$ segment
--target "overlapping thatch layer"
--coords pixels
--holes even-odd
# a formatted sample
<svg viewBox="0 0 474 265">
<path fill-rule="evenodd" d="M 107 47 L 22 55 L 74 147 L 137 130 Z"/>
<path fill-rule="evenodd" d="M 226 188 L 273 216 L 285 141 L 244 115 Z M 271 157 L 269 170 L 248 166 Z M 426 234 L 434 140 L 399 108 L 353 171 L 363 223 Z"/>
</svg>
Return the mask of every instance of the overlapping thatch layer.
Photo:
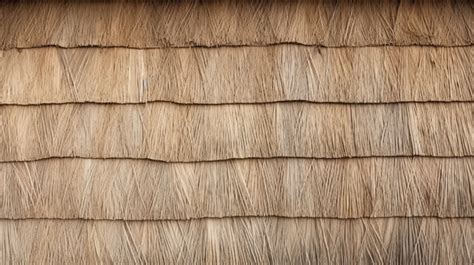
<svg viewBox="0 0 474 265">
<path fill-rule="evenodd" d="M 474 37 L 472 4 L 468 1 L 432 0 L 414 2 L 409 0 L 397 1 L 393 0 L 383 1 L 264 1 L 209 1 L 151 1 L 147 2 L 129 1 L 95 2 L 86 1 L 42 2 L 37 1 L 5 2 L 0 3 L 0 48 L 16 48 L 55 45 L 67 47 L 88 46 L 120 46 L 140 48 L 165 47 L 264 45 L 279 43 L 298 43 L 312 45 L 334 46 L 401 45 L 425 45 L 458 46 L 473 44 Z"/>
<path fill-rule="evenodd" d="M 278 0 L 100 1 L 4 1 L 0 2 L 0 264 L 474 264 L 474 73 L 473 68 L 474 4 L 466 0 L 402 0 L 282 1 Z"/>
<path fill-rule="evenodd" d="M 331 159 L 258 159 L 194 163 L 167 163 L 151 161 L 122 159 L 101 160 L 89 159 L 52 159 L 30 162 L 1 163 L 0 183 L 4 183 L 4 188 L 0 190 L 0 218 L 68 218 L 146 220 L 181 219 L 213 217 L 255 216 L 318 217 L 347 218 L 404 216 L 474 217 L 473 195 L 474 158 L 395 158 Z"/>
<path fill-rule="evenodd" d="M 302 264 L 310 263 L 325 264 L 472 264 L 473 260 L 472 252 L 474 240 L 472 230 L 474 219 L 398 218 L 347 220 L 327 219 L 301 219 L 263 218 L 239 218 L 212 220 L 131 222 L 114 221 L 46 220 L 0 221 L 0 241 L 3 246 L 3 260 L 10 264 L 34 263 L 43 264 L 55 263 L 60 264 L 95 264 L 99 263 L 130 264 Z"/>
<path fill-rule="evenodd" d="M 203 161 L 258 157 L 307 157 L 328 158 L 382 156 L 426 156 L 457 157 L 474 155 L 474 103 L 420 103 L 361 105 L 337 104 L 315 104 L 298 102 L 249 105 L 178 105 L 170 103 L 154 103 L 143 105 L 112 105 L 82 104 L 19 106 L 0 106 L 1 128 L 0 161 L 12 161 L 33 160 L 51 157 L 128 158 L 143 158 L 166 161 Z"/>
<path fill-rule="evenodd" d="M 0 51 L 0 104 L 27 104 L 83 102 L 139 103 L 157 101 L 200 104 L 243 103 L 286 101 L 294 100 L 320 102 L 364 103 L 430 101 L 474 101 L 474 80 L 473 61 L 474 47 L 447 48 L 419 47 L 322 48 L 297 45 L 277 45 L 268 47 L 225 47 L 217 49 L 202 48 L 184 49 L 149 49 L 143 50 L 116 48 L 91 48 L 69 49 L 46 48 Z"/>
</svg>

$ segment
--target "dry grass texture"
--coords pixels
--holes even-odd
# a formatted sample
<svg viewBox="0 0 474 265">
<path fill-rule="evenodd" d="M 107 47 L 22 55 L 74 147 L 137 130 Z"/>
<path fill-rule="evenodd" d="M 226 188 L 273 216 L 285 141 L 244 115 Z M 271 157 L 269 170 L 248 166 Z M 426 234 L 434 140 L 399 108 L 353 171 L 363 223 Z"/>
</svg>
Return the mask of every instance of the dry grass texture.
<svg viewBox="0 0 474 265">
<path fill-rule="evenodd" d="M 474 217 L 473 197 L 474 191 L 474 158 L 365 158 L 361 159 L 259 159 L 195 163 L 168 163 L 139 160 L 52 159 L 30 162 L 1 163 L 0 182 L 6 185 L 0 191 L 0 218 L 68 218 L 146 220 L 181 219 L 213 217 L 248 216 L 324 217 L 345 218 L 406 216 Z"/>
<path fill-rule="evenodd" d="M 202 161 L 257 157 L 312 157 L 325 158 L 383 156 L 474 156 L 474 103 L 414 103 L 373 105 L 315 104 L 299 102 L 250 105 L 179 105 L 168 103 L 154 103 L 142 105 L 113 105 L 79 104 L 24 106 L 0 106 L 0 161 L 32 160 L 51 157 L 78 157 L 101 158 L 119 157 L 128 158 L 144 158 L 166 161 Z"/>
<path fill-rule="evenodd" d="M 20 2 L 1 2 L 0 7 L 0 48 L 35 47 L 49 45 L 57 45 L 66 47 L 89 46 L 122 46 L 139 48 L 162 47 L 245 45 L 263 45 L 279 43 L 298 43 L 312 45 L 334 46 L 401 45 L 427 45 L 456 46 L 473 44 L 473 19 L 472 4 L 468 1 L 429 0 L 425 1 L 299 1 L 295 2 L 273 1 L 234 1 L 157 1 L 143 2 L 127 1 L 101 2 L 79 1 L 51 2 L 24 1 Z"/>
<path fill-rule="evenodd" d="M 132 222 L 111 221 L 11 220 L 0 221 L 0 240 L 4 251 L 0 252 L 1 258 L 10 264 L 49 264 L 53 262 L 59 264 L 311 264 L 473 264 L 473 219 L 399 218 L 346 220 L 324 219 L 287 219 L 263 218 L 240 218 L 213 220 Z"/>
<path fill-rule="evenodd" d="M 474 73 L 473 68 L 474 4 L 468 0 L 296 1 L 265 0 L 183 1 L 65 1 L 0 1 L 0 264 L 474 264 Z"/>
<path fill-rule="evenodd" d="M 67 49 L 47 48 L 0 51 L 0 104 L 26 104 L 84 102 L 140 103 L 157 101 L 202 104 L 271 102 L 297 100 L 320 102 L 373 103 L 388 102 L 439 101 L 474 101 L 473 47 L 445 48 L 423 47 L 375 47 L 334 49 L 291 45 L 278 45 L 267 47 L 240 47 L 212 49 L 206 48 L 180 49 L 152 49 L 142 50 L 118 48 L 114 49 L 92 48 Z"/>
</svg>

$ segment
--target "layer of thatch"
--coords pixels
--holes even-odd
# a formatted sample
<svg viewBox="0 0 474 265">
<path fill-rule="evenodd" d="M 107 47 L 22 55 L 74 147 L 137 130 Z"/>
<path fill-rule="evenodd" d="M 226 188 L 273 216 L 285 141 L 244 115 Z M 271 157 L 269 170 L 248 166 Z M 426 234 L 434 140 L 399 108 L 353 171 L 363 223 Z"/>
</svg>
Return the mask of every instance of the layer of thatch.
<svg viewBox="0 0 474 265">
<path fill-rule="evenodd" d="M 68 218 L 146 220 L 181 219 L 213 217 L 250 216 L 324 217 L 346 218 L 403 216 L 474 217 L 473 197 L 474 191 L 474 158 L 364 158 L 335 160 L 317 159 L 263 159 L 194 163 L 168 163 L 138 160 L 52 159 L 30 162 L 1 163 L 0 182 L 5 185 L 0 191 L 0 218 Z"/>
<path fill-rule="evenodd" d="M 445 48 L 421 47 L 377 47 L 332 49 L 291 45 L 278 45 L 269 47 L 240 47 L 211 49 L 207 48 L 179 49 L 149 49 L 145 50 L 88 48 L 72 49 L 45 48 L 21 50 L 11 50 L 0 52 L 0 104 L 25 104 L 83 102 L 102 102 L 131 103 L 157 101 L 167 101 L 196 104 L 247 103 L 298 100 L 320 102 L 372 103 L 410 101 L 474 101 L 473 47 Z"/>
<path fill-rule="evenodd" d="M 25 1 L 0 1 L 0 264 L 415 264 L 474 264 L 474 74 L 473 70 L 474 6 L 469 0 L 297 1 L 264 0 L 116 1 Z"/>
<path fill-rule="evenodd" d="M 0 4 L 0 48 L 33 47 L 52 45 L 71 47 L 96 45 L 101 46 L 153 47 L 247 45 L 264 45 L 278 43 L 299 43 L 311 45 L 338 46 L 397 45 L 434 45 L 449 46 L 472 45 L 474 37 L 472 4 L 468 1 L 431 0 L 425 1 L 394 0 L 384 1 L 300 1 L 296 2 L 276 1 L 231 1 L 151 1 L 138 3 L 134 1 L 95 2 L 85 1 L 45 2 L 28 1 Z"/>
<path fill-rule="evenodd" d="M 3 260 L 8 264 L 102 264 L 281 264 L 472 264 L 473 258 L 474 240 L 472 230 L 474 219 L 403 218 L 346 220 L 324 219 L 287 219 L 263 218 L 240 218 L 213 220 L 132 222 L 111 221 L 11 220 L 0 220 L 0 231 Z"/>
<path fill-rule="evenodd" d="M 325 158 L 383 156 L 474 156 L 474 103 L 420 103 L 361 105 L 337 104 L 316 104 L 298 102 L 248 105 L 179 105 L 168 103 L 155 103 L 139 105 L 115 105 L 79 104 L 23 106 L 0 106 L 1 131 L 0 161 L 14 161 L 31 160 L 52 157 L 85 157 L 96 158 L 117 157 L 144 158 L 167 161 L 201 161 L 256 157 L 312 157 Z"/>
</svg>

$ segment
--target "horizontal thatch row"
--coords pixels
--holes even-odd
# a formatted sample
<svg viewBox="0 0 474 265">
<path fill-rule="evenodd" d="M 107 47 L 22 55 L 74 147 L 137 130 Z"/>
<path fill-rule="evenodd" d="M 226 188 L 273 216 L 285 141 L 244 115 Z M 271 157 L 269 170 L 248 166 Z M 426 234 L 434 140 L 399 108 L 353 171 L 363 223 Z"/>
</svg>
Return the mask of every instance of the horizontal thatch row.
<svg viewBox="0 0 474 265">
<path fill-rule="evenodd" d="M 298 43 L 310 45 L 336 46 L 399 45 L 434 45 L 449 46 L 472 45 L 474 37 L 472 4 L 468 1 L 432 0 L 415 2 L 407 0 L 399 1 L 392 0 L 384 1 L 287 1 L 199 1 L 150 1 L 145 3 L 136 1 L 95 2 L 85 1 L 68 1 L 60 3 L 53 1 L 42 3 L 37 1 L 5 2 L 0 3 L 0 48 L 31 47 L 54 45 L 67 47 L 88 46 L 123 46 L 140 48 L 161 47 L 248 45 L 263 45 L 279 43 Z"/>
<path fill-rule="evenodd" d="M 50 157 L 81 157 L 98 158 L 117 157 L 144 158 L 167 161 L 202 161 L 257 157 L 313 157 L 324 158 L 382 156 L 474 156 L 474 103 L 414 103 L 371 105 L 329 104 L 299 103 L 285 103 L 234 105 L 178 105 L 170 103 L 155 103 L 136 105 L 68 104 L 63 105 L 7 106 L 0 107 L 0 161 L 15 161 L 32 160 Z"/>
<path fill-rule="evenodd" d="M 472 264 L 473 258 L 474 240 L 472 230 L 474 219 L 400 218 L 346 220 L 324 219 L 287 219 L 263 218 L 241 218 L 209 220 L 133 222 L 112 221 L 48 220 L 0 220 L 0 243 L 2 247 L 1 262 L 5 264 L 200 264 L 455 264 Z"/>
<path fill-rule="evenodd" d="M 182 103 L 204 104 L 269 102 L 297 100 L 319 102 L 371 103 L 410 101 L 473 101 L 474 97 L 473 47 L 442 48 L 426 47 L 375 47 L 353 48 L 323 48 L 294 45 L 278 45 L 267 47 L 238 47 L 175 49 L 149 49 L 143 50 L 116 48 L 112 49 L 92 48 L 65 49 L 51 48 L 0 51 L 0 104 L 25 104 L 87 102 L 140 103 L 154 101 L 168 101 Z"/>
<path fill-rule="evenodd" d="M 364 158 L 335 160 L 319 159 L 259 159 L 194 163 L 171 163 L 137 160 L 52 159 L 30 162 L 1 163 L 0 181 L 4 186 L 0 191 L 0 218 L 67 218 L 146 220 L 181 219 L 213 217 L 252 216 L 320 217 L 345 218 L 409 216 L 474 217 L 474 158 Z"/>
</svg>

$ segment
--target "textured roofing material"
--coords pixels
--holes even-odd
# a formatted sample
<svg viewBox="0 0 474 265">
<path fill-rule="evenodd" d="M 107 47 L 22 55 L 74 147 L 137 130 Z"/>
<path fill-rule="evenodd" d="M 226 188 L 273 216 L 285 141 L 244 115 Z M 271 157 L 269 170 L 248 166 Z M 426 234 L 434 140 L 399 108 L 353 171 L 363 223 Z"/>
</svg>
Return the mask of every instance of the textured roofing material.
<svg viewBox="0 0 474 265">
<path fill-rule="evenodd" d="M 143 105 L 118 105 L 84 104 L 22 106 L 0 106 L 1 124 L 3 128 L 0 140 L 0 161 L 17 161 L 42 159 L 52 157 L 138 158 L 174 162 L 209 161 L 242 158 L 296 157 L 329 158 L 387 156 L 415 156 L 460 157 L 474 155 L 474 103 L 414 103 L 392 104 L 319 104 L 296 102 L 281 103 L 234 105 L 178 105 L 170 103 L 154 103 Z"/>
<path fill-rule="evenodd" d="M 169 220 L 214 217 L 257 216 L 311 217 L 351 218 L 404 216 L 474 217 L 474 210 L 472 206 L 474 158 L 402 158 L 304 159 L 285 158 L 271 159 L 255 159 L 194 163 L 169 163 L 131 159 L 50 159 L 28 162 L 4 163 L 0 178 L 0 182 L 6 185 L 0 191 L 0 200 L 4 202 L 0 209 L 0 218 L 37 218 L 155 220 Z"/>
<path fill-rule="evenodd" d="M 205 1 L 1 1 L 0 11 L 0 264 L 315 264 L 474 264 L 474 109 L 473 38 L 474 6 L 470 1 Z"/>
<path fill-rule="evenodd" d="M 146 48 L 169 47 L 268 45 L 282 43 L 293 43 L 334 47 L 349 46 L 405 45 L 465 46 L 473 44 L 474 34 L 472 4 L 468 1 L 434 0 L 421 1 L 397 0 L 369 1 L 259 1 L 205 1 L 116 1 L 108 2 L 68 1 L 59 2 L 43 1 L 2 2 L 0 6 L 0 16 L 4 22 L 0 24 L 0 48 L 28 48 L 49 45 L 65 47 L 94 46 Z"/>
<path fill-rule="evenodd" d="M 124 222 L 120 221 L 46 220 L 0 220 L 0 228 L 4 235 L 1 240 L 11 246 L 3 255 L 6 262 L 17 263 L 48 263 L 52 260 L 59 264 L 90 264 L 101 263 L 142 264 L 148 263 L 155 264 L 294 264 L 316 263 L 321 264 L 376 264 L 470 264 L 474 240 L 472 231 L 473 219 L 401 218 L 363 219 L 354 220 L 320 219 L 254 218 L 244 218 L 214 219 L 183 221 Z"/>
<path fill-rule="evenodd" d="M 324 48 L 295 45 L 278 45 L 267 47 L 240 47 L 168 49 L 81 48 L 73 49 L 43 48 L 0 51 L 0 104 L 74 103 L 83 102 L 112 103 L 140 103 L 163 101 L 191 104 L 258 103 L 285 101 L 334 102 L 351 103 L 380 103 L 446 101 L 474 101 L 474 51 L 472 47 L 437 48 L 433 47 L 400 47 Z"/>
</svg>

